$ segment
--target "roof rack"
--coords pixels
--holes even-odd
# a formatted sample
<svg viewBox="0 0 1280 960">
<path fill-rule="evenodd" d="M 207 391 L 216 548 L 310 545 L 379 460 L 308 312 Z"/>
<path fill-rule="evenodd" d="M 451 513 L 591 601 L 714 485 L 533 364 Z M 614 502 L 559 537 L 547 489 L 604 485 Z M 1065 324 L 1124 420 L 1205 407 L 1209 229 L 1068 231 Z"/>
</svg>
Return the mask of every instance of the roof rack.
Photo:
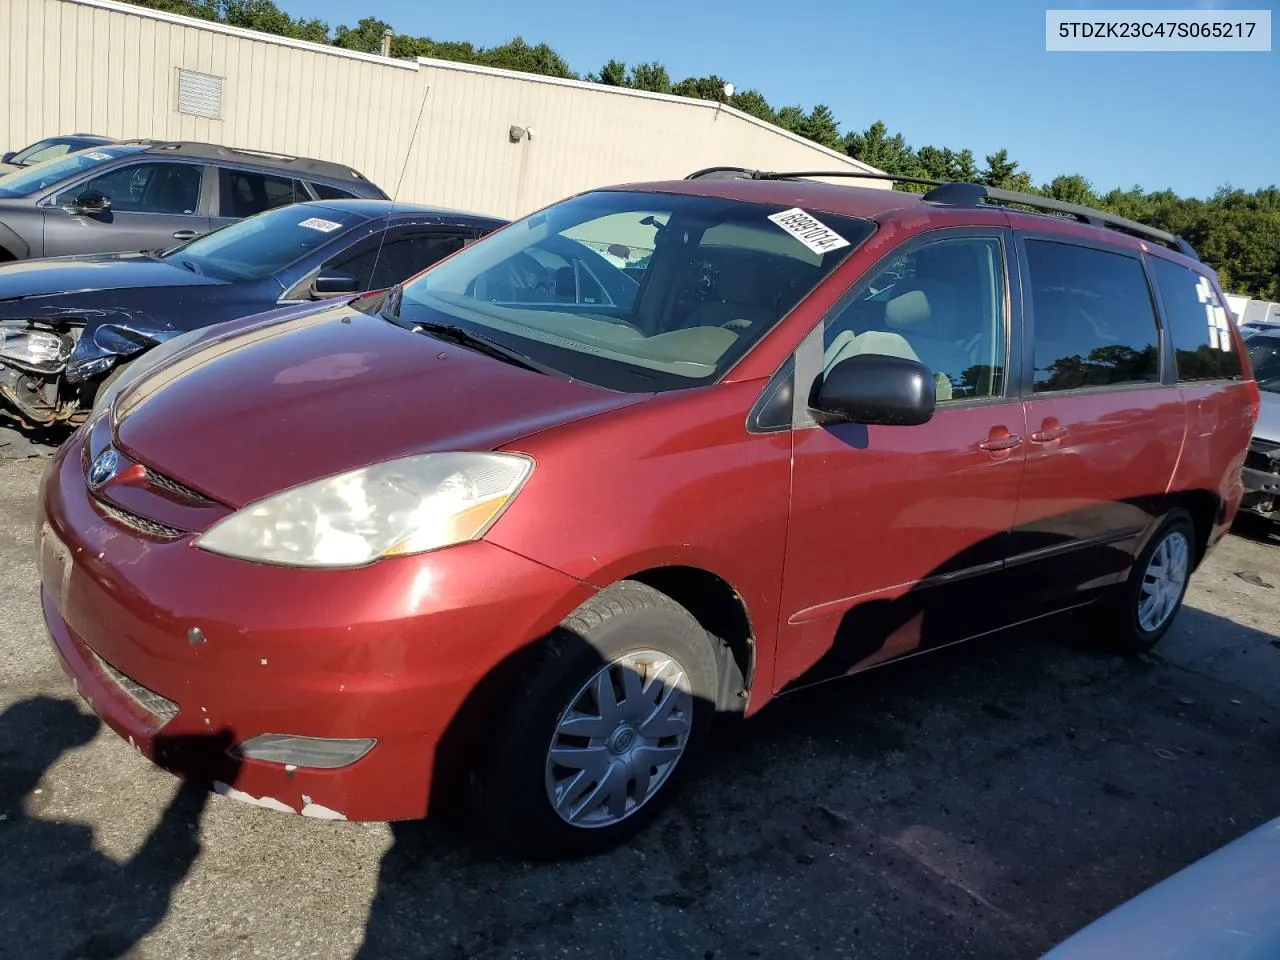
<svg viewBox="0 0 1280 960">
<path fill-rule="evenodd" d="M 145 146 L 149 152 L 177 153 L 186 156 L 211 159 L 242 158 L 251 162 L 255 161 L 270 167 L 281 167 L 343 180 L 367 181 L 359 171 L 345 165 L 316 159 L 245 148 L 238 148 L 203 142 L 154 140 L 141 138 L 121 142 L 117 145 L 135 144 Z"/>
<path fill-rule="evenodd" d="M 1199 260 L 1198 254 L 1185 239 L 1146 224 L 1093 208 L 1069 203 L 1046 197 L 986 186 L 978 183 L 849 171 L 816 171 L 780 172 L 753 170 L 737 167 L 712 167 L 691 174 L 684 179 L 737 178 L 764 180 L 787 180 L 821 177 L 863 179 L 927 185 L 935 188 L 923 194 L 922 200 L 939 205 L 964 206 L 995 204 L 1017 205 L 1070 217 L 1090 225 L 1112 229 L 1165 245 L 1193 259 Z"/>
</svg>

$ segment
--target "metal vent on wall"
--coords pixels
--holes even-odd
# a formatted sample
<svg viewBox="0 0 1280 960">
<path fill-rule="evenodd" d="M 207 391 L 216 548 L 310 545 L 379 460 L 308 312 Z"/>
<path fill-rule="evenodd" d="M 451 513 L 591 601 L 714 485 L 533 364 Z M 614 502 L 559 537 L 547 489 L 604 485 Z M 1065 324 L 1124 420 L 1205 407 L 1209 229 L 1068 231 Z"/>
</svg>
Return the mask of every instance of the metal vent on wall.
<svg viewBox="0 0 1280 960">
<path fill-rule="evenodd" d="M 213 119 L 221 119 L 221 109 L 223 78 L 178 68 L 178 112 Z"/>
</svg>

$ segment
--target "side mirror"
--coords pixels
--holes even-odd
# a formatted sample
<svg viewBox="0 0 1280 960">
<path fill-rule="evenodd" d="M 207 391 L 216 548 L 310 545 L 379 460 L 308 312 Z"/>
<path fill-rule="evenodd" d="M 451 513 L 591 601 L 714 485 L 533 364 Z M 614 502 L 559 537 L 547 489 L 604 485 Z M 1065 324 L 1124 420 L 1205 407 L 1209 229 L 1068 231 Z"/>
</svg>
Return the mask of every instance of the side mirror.
<svg viewBox="0 0 1280 960">
<path fill-rule="evenodd" d="M 933 418 L 936 402 L 936 381 L 930 370 L 918 361 L 876 354 L 858 354 L 840 361 L 815 386 L 809 405 L 814 409 L 854 423 L 905 426 L 922 424 Z"/>
<path fill-rule="evenodd" d="M 69 203 L 67 208 L 71 213 L 89 215 L 105 213 L 111 209 L 111 199 L 101 192 L 91 191 L 74 198 Z"/>
<path fill-rule="evenodd" d="M 13 158 L 17 155 L 16 151 L 9 151 L 0 156 L 0 163 L 7 163 L 11 162 Z"/>
<path fill-rule="evenodd" d="M 356 276 L 348 272 L 333 270 L 321 272 L 316 278 L 312 285 L 312 293 L 317 298 L 324 298 L 359 293 L 359 283 Z"/>
</svg>

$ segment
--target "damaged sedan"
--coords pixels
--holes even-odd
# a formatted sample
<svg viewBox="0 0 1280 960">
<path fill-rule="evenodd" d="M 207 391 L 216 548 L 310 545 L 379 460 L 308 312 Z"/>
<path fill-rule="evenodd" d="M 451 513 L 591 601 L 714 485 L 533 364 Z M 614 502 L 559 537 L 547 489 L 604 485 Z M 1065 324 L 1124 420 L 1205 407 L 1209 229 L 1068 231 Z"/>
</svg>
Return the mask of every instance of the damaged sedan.
<svg viewBox="0 0 1280 960">
<path fill-rule="evenodd" d="M 398 283 L 505 223 L 497 218 L 375 200 L 336 200 L 277 207 L 163 252 L 118 253 L 24 261 L 0 265 L 0 408 L 30 428 L 82 423 L 97 396 L 141 354 L 183 332 L 293 304 L 349 298 Z"/>
</svg>

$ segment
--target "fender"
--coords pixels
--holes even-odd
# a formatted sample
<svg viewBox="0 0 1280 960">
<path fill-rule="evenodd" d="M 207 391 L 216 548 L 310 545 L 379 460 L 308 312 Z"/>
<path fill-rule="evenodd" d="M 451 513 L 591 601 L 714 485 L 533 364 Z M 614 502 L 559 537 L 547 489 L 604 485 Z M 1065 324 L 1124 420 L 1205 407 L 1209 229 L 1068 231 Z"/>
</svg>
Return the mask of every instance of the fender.
<svg viewBox="0 0 1280 960">
<path fill-rule="evenodd" d="M 16 232 L 0 222 L 0 250 L 6 251 L 15 259 L 27 259 L 31 253 L 29 245 Z"/>
</svg>

